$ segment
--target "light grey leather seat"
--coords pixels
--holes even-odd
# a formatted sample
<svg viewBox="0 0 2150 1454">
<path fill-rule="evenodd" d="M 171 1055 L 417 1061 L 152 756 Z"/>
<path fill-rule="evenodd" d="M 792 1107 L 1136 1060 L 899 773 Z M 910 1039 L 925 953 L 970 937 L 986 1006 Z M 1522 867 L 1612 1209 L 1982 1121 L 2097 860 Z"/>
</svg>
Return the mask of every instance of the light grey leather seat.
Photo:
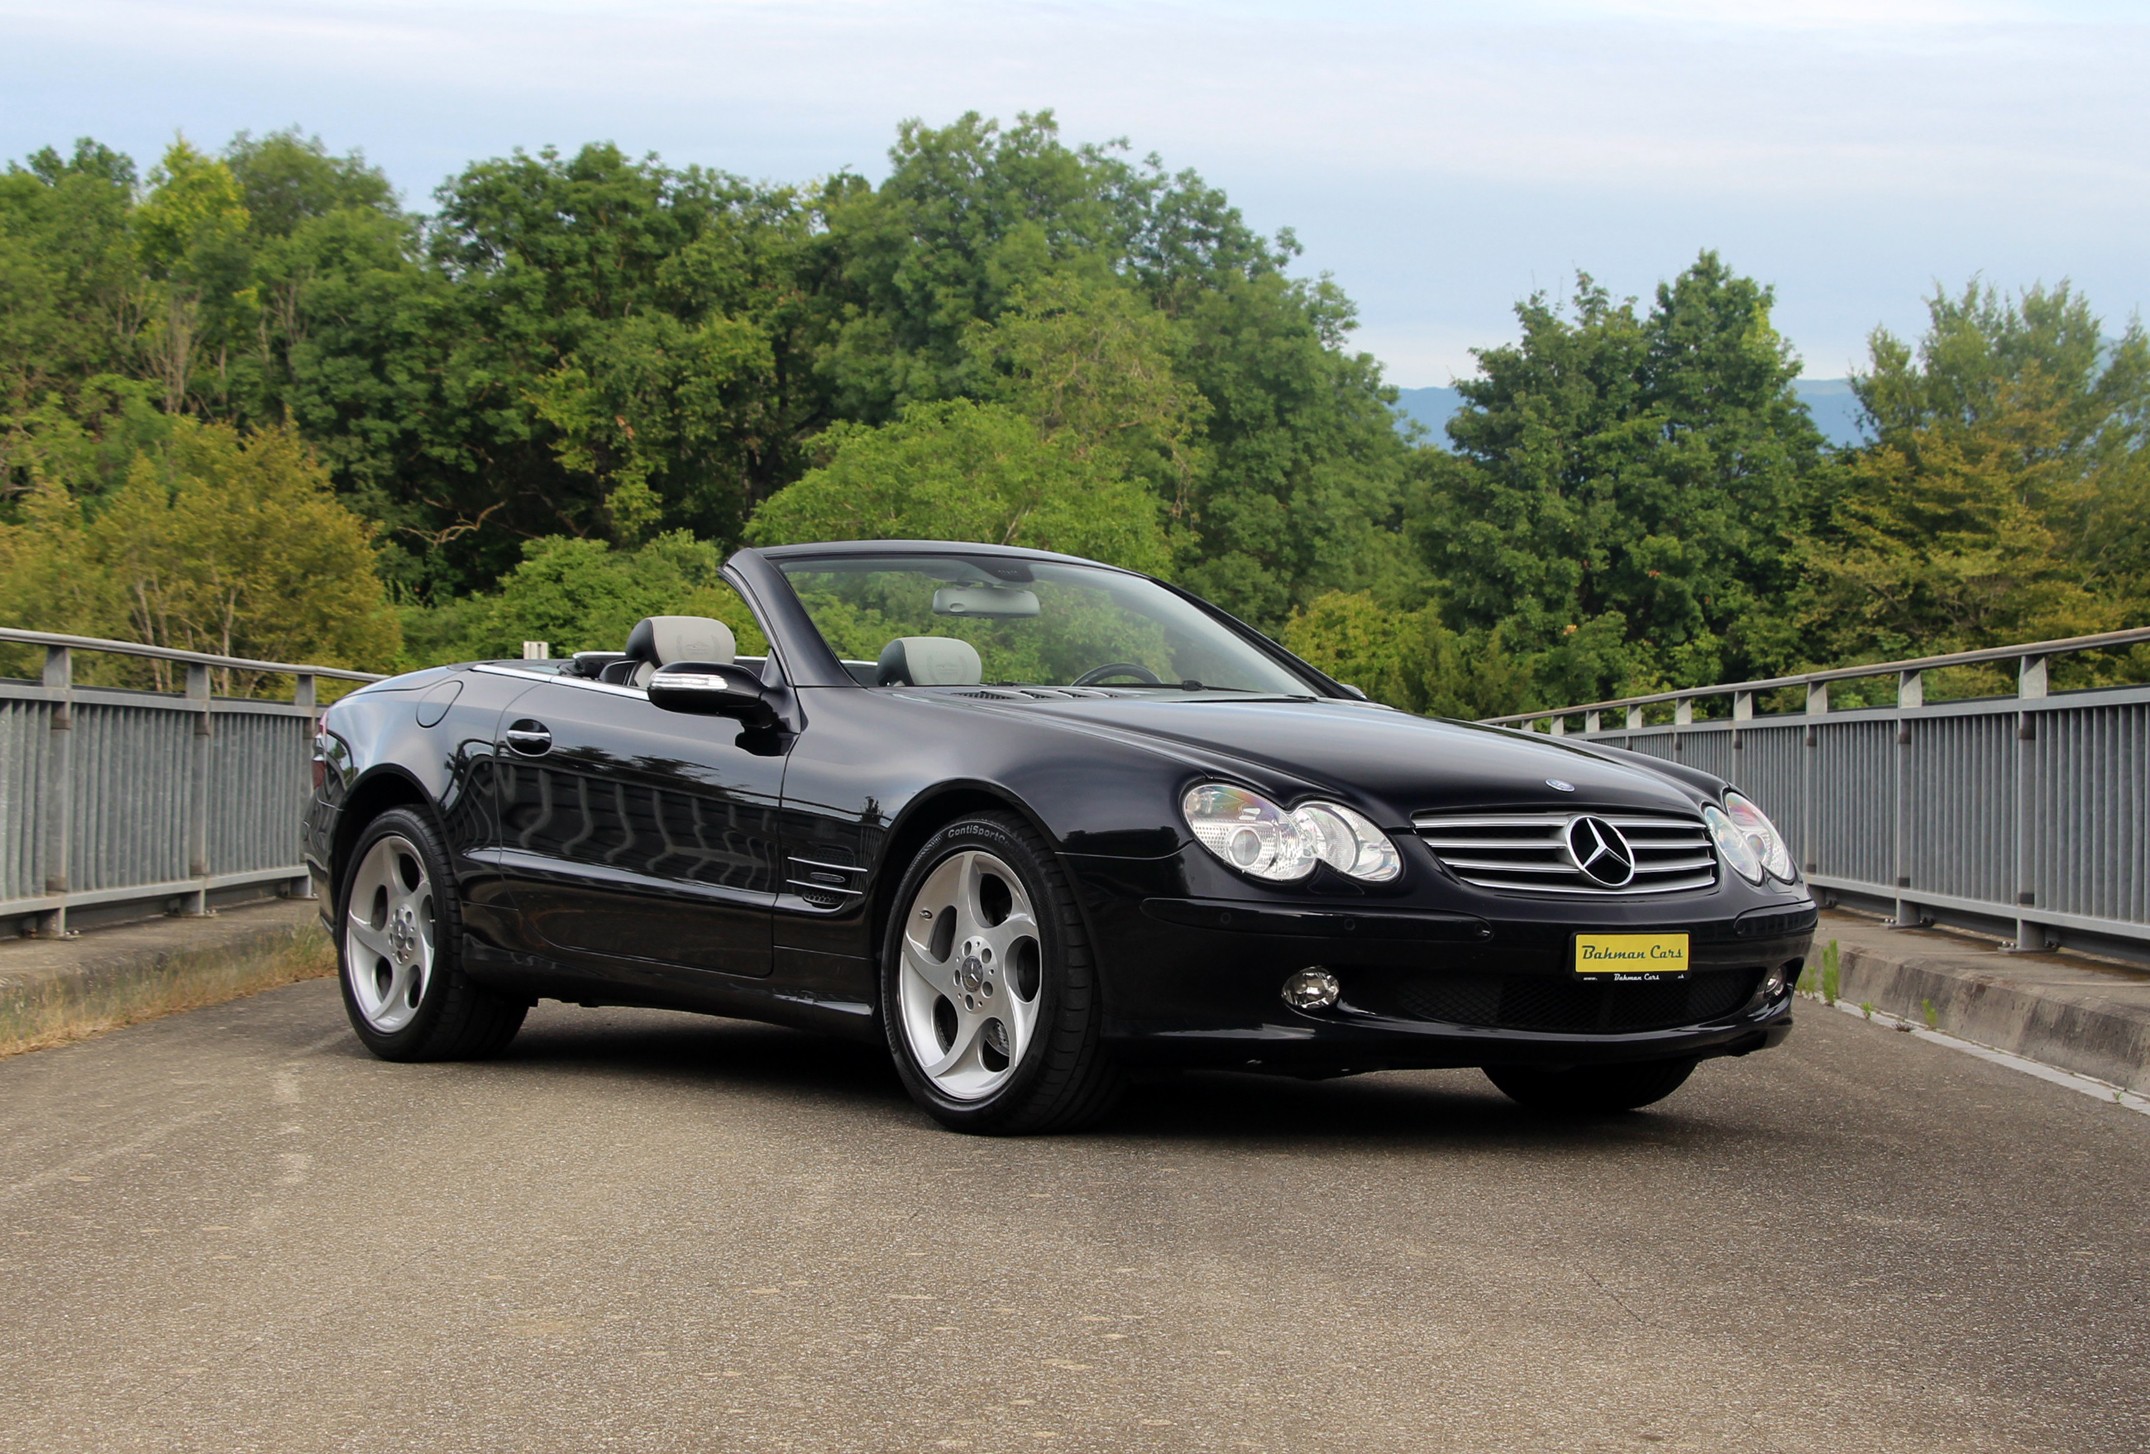
<svg viewBox="0 0 2150 1454">
<path fill-rule="evenodd" d="M 625 646 L 625 660 L 605 669 L 600 679 L 645 688 L 659 666 L 682 662 L 733 663 L 736 653 L 735 635 L 725 623 L 713 619 L 687 616 L 659 616 L 642 619 L 632 631 Z"/>
<path fill-rule="evenodd" d="M 975 647 L 957 638 L 935 636 L 913 636 L 894 639 L 884 647 L 877 662 L 876 685 L 978 685 L 982 679 L 982 661 Z"/>
</svg>

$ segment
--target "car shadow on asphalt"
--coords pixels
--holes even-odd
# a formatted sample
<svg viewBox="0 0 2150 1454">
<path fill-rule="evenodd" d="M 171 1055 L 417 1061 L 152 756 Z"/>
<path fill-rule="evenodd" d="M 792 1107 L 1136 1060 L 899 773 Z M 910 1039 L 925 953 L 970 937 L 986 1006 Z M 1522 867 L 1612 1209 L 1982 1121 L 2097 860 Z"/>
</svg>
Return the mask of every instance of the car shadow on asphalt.
<svg viewBox="0 0 2150 1454">
<path fill-rule="evenodd" d="M 1547 1119 L 1511 1104 L 1474 1070 L 1379 1073 L 1317 1081 L 1251 1073 L 1193 1072 L 1141 1078 L 1087 1138 L 1122 1142 L 1197 1141 L 1220 1145 L 1307 1145 L 1531 1146 L 1549 1150 L 1706 1143 L 1718 1146 L 1768 1134 L 1765 1128 L 1706 1114 L 1714 1098 L 1690 1088 L 1652 1110 L 1579 1120 Z M 927 1129 L 931 1122 L 909 1102 L 882 1047 L 742 1021 L 655 1011 L 579 1011 L 537 1015 L 493 1067 L 496 1073 L 585 1076 L 603 1080 L 761 1094 Z"/>
</svg>

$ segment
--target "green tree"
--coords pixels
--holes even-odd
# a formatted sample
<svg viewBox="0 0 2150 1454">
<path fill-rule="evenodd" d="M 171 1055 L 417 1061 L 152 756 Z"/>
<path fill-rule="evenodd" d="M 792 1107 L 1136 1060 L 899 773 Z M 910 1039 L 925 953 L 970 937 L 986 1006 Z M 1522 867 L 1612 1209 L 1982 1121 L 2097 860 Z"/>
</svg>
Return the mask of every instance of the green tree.
<svg viewBox="0 0 2150 1454">
<path fill-rule="evenodd" d="M 824 193 L 825 233 L 815 241 L 817 371 L 834 417 L 880 424 L 907 405 L 969 394 L 1035 412 L 1052 433 L 1066 404 L 1090 408 L 1133 446 L 1127 469 L 1155 491 L 1171 522 L 1178 574 L 1254 621 L 1277 627 L 1294 604 L 1332 587 L 1400 589 L 1408 572 L 1396 524 L 1408 457 L 1374 361 L 1344 351 L 1353 309 L 1334 283 L 1287 278 L 1297 247 L 1287 233 L 1271 242 L 1254 235 L 1222 193 L 1191 172 L 1168 174 L 1155 157 L 1131 164 L 1122 144 L 1068 147 L 1050 112 L 1019 116 L 1011 128 L 969 114 L 944 129 L 905 123 L 879 189 L 848 182 Z M 1100 375 L 1066 390 L 1019 357 L 1075 364 L 1088 347 L 1141 366 L 1116 393 Z"/>
<path fill-rule="evenodd" d="M 1121 282 L 1057 273 L 1017 292 L 996 322 L 974 324 L 965 346 L 981 376 L 975 387 L 983 396 L 1030 417 L 1043 437 L 1103 473 L 1140 480 L 1164 503 L 1168 521 L 1184 525 L 1209 464 L 1204 432 L 1209 403 L 1179 369 L 1188 343 L 1184 330 Z"/>
<path fill-rule="evenodd" d="M 336 501 L 326 472 L 291 431 L 277 428 L 247 438 L 228 425 L 179 420 L 164 450 L 137 456 L 122 486 L 92 515 L 52 482 L 36 486 L 23 523 L 0 527 L 0 618 L 35 626 L 233 656 L 380 670 L 396 659 L 401 639 L 374 567 L 368 525 Z"/>
<path fill-rule="evenodd" d="M 148 297 L 128 225 L 136 178 L 128 159 L 85 138 L 66 158 L 49 148 L 0 174 L 0 503 L 28 489 L 34 466 L 50 470 L 50 453 L 71 449 L 73 436 L 94 432 L 104 407 L 134 369 Z"/>
<path fill-rule="evenodd" d="M 559 656 L 581 650 L 618 651 L 642 617 L 667 614 L 704 615 L 732 625 L 743 653 L 765 652 L 767 645 L 738 594 L 720 579 L 721 558 L 718 549 L 683 532 L 667 532 L 632 550 L 619 550 L 602 540 L 550 537 L 526 543 L 522 561 L 502 579 L 498 590 L 441 607 L 406 612 L 412 666 L 471 659 L 517 656 L 524 641 L 545 640 Z"/>
<path fill-rule="evenodd" d="M 1197 341 L 1187 369 L 1211 407 L 1206 433 L 1213 463 L 1195 492 L 1182 551 L 1185 582 L 1262 626 L 1279 627 L 1293 606 L 1327 589 L 1375 589 L 1391 596 L 1408 589 L 1409 567 L 1399 529 L 1409 450 L 1396 430 L 1392 395 L 1370 355 L 1345 353 L 1342 344 L 1356 321 L 1349 300 L 1328 280 L 1310 284 L 1264 270 L 1250 279 L 1229 271 L 1186 303 L 1185 323 Z"/>
<path fill-rule="evenodd" d="M 1017 294 L 1054 272 L 1073 268 L 1103 276 L 1125 247 L 1123 220 L 1108 202 L 1099 172 L 1108 168 L 1103 150 L 1065 147 L 1051 113 L 1021 114 L 1011 128 L 969 112 L 944 129 L 906 120 L 890 153 L 891 172 L 878 189 L 846 184 L 830 189 L 823 203 L 828 230 L 822 246 L 832 286 L 822 299 L 828 342 L 816 363 L 838 416 L 873 423 L 889 419 L 909 403 L 950 398 L 966 392 L 973 374 L 967 343 L 972 325 L 997 319 Z"/>
<path fill-rule="evenodd" d="M 1400 611 L 1365 592 L 1329 592 L 1294 613 L 1283 634 L 1284 644 L 1340 681 L 1355 685 L 1372 699 L 1410 712 L 1460 718 L 1500 715 L 1520 708 L 1533 683 L 1531 664 L 1508 653 L 1499 627 L 1471 638 L 1452 631 L 1443 622 L 1438 604 L 1431 601 L 1413 611 Z"/>
<path fill-rule="evenodd" d="M 1938 291 L 1929 302 L 1929 327 L 1914 348 L 1881 329 L 1871 338 L 1871 370 L 1853 378 L 1874 443 L 1857 453 L 1803 550 L 1805 579 L 1785 656 L 1802 662 L 1928 654 L 2091 632 L 2139 618 L 2150 573 L 2144 518 L 2150 462 L 2150 343 L 2138 322 L 2109 338 L 2084 299 L 2066 287 L 2029 289 L 2013 299 L 1975 283 L 1955 297 Z"/>
<path fill-rule="evenodd" d="M 237 179 L 225 162 L 202 153 L 182 138 L 174 142 L 148 178 L 148 190 L 131 219 L 138 255 L 157 296 L 143 328 L 143 349 L 152 375 L 163 388 L 165 411 L 177 414 L 196 401 L 219 403 L 228 398 L 233 351 L 243 347 L 254 320 L 256 300 L 250 285 L 249 217 Z"/>
<path fill-rule="evenodd" d="M 237 184 L 256 239 L 265 240 L 289 237 L 308 221 L 349 209 L 395 215 L 401 212 L 395 192 L 384 173 L 368 165 L 360 152 L 334 156 L 319 137 L 288 128 L 257 138 L 242 131 L 223 152 L 223 159 Z"/>
<path fill-rule="evenodd" d="M 1454 456 L 1427 449 L 1421 457 L 1410 526 L 1453 628 L 1475 632 L 1500 626 L 1512 649 L 1535 662 L 1538 696 L 1571 700 L 1744 674 L 1758 661 L 1757 628 L 1778 610 L 1795 577 L 1792 544 L 1824 466 L 1821 440 L 1791 388 L 1798 362 L 1770 322 L 1771 292 L 1706 252 L 1674 281 L 1660 286 L 1646 315 L 1581 276 L 1566 315 L 1539 295 L 1517 308 L 1523 336 L 1517 344 L 1478 351 L 1480 375 L 1459 385 L 1466 405 L 1449 424 Z"/>
<path fill-rule="evenodd" d="M 958 401 L 908 406 L 896 421 L 876 427 L 846 423 L 832 427 L 821 439 L 826 461 L 762 505 L 749 524 L 748 538 L 758 544 L 850 539 L 951 539 L 1022 545 L 1086 556 L 1144 571 L 1165 570 L 1171 556 L 1152 495 L 1127 478 L 1103 475 L 1061 442 L 1041 436 L 1033 421 L 1003 406 Z"/>
<path fill-rule="evenodd" d="M 798 304 L 792 257 L 809 229 L 806 214 L 788 191 L 764 192 L 723 174 L 629 159 L 610 146 L 589 146 L 570 158 L 548 151 L 475 164 L 441 189 L 429 250 L 433 274 L 447 282 L 446 350 L 433 369 L 434 409 L 405 449 L 400 489 L 427 502 L 436 545 L 457 557 L 456 576 L 483 579 L 510 564 L 500 556 L 516 538 L 558 533 L 631 541 L 660 526 L 684 527 L 718 539 L 735 538 L 752 504 L 796 475 L 797 408 L 788 401 L 788 381 L 804 371 L 791 338 Z"/>
</svg>

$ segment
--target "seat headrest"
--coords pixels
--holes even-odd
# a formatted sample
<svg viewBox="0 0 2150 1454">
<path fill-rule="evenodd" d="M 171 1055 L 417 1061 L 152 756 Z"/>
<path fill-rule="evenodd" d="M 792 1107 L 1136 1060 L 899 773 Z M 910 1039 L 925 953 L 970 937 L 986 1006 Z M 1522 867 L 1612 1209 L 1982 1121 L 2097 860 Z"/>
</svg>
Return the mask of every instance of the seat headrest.
<svg viewBox="0 0 2150 1454">
<path fill-rule="evenodd" d="M 732 664 L 736 654 L 736 642 L 731 628 L 716 619 L 685 616 L 656 616 L 642 619 L 633 629 L 624 648 L 627 660 L 635 663 L 629 682 L 644 690 L 659 666 L 680 662 Z"/>
<path fill-rule="evenodd" d="M 685 616 L 652 616 L 637 623 L 624 646 L 626 656 L 635 661 L 661 665 L 687 661 L 731 664 L 737 651 L 734 633 L 725 623 L 709 618 Z"/>
<path fill-rule="evenodd" d="M 982 661 L 975 647 L 957 638 L 934 636 L 914 636 L 894 639 L 884 647 L 878 659 L 876 678 L 877 685 L 976 685 L 982 681 Z"/>
</svg>

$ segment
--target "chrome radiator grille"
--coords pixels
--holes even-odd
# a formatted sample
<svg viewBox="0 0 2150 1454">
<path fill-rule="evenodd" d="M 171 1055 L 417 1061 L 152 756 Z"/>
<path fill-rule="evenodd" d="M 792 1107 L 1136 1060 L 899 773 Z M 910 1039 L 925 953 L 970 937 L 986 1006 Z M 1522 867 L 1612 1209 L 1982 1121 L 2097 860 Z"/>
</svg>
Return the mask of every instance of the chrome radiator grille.
<svg viewBox="0 0 2150 1454">
<path fill-rule="evenodd" d="M 1420 836 L 1456 877 L 1480 887 L 1508 892 L 1589 896 L 1666 893 L 1711 887 L 1717 880 L 1717 860 L 1700 819 L 1671 814 L 1543 812 L 1539 813 L 1446 813 L 1417 815 L 1412 823 Z M 1594 817 L 1616 829 L 1632 850 L 1634 868 L 1632 880 L 1612 888 L 1584 873 L 1569 848 L 1569 827 L 1582 817 Z"/>
</svg>

